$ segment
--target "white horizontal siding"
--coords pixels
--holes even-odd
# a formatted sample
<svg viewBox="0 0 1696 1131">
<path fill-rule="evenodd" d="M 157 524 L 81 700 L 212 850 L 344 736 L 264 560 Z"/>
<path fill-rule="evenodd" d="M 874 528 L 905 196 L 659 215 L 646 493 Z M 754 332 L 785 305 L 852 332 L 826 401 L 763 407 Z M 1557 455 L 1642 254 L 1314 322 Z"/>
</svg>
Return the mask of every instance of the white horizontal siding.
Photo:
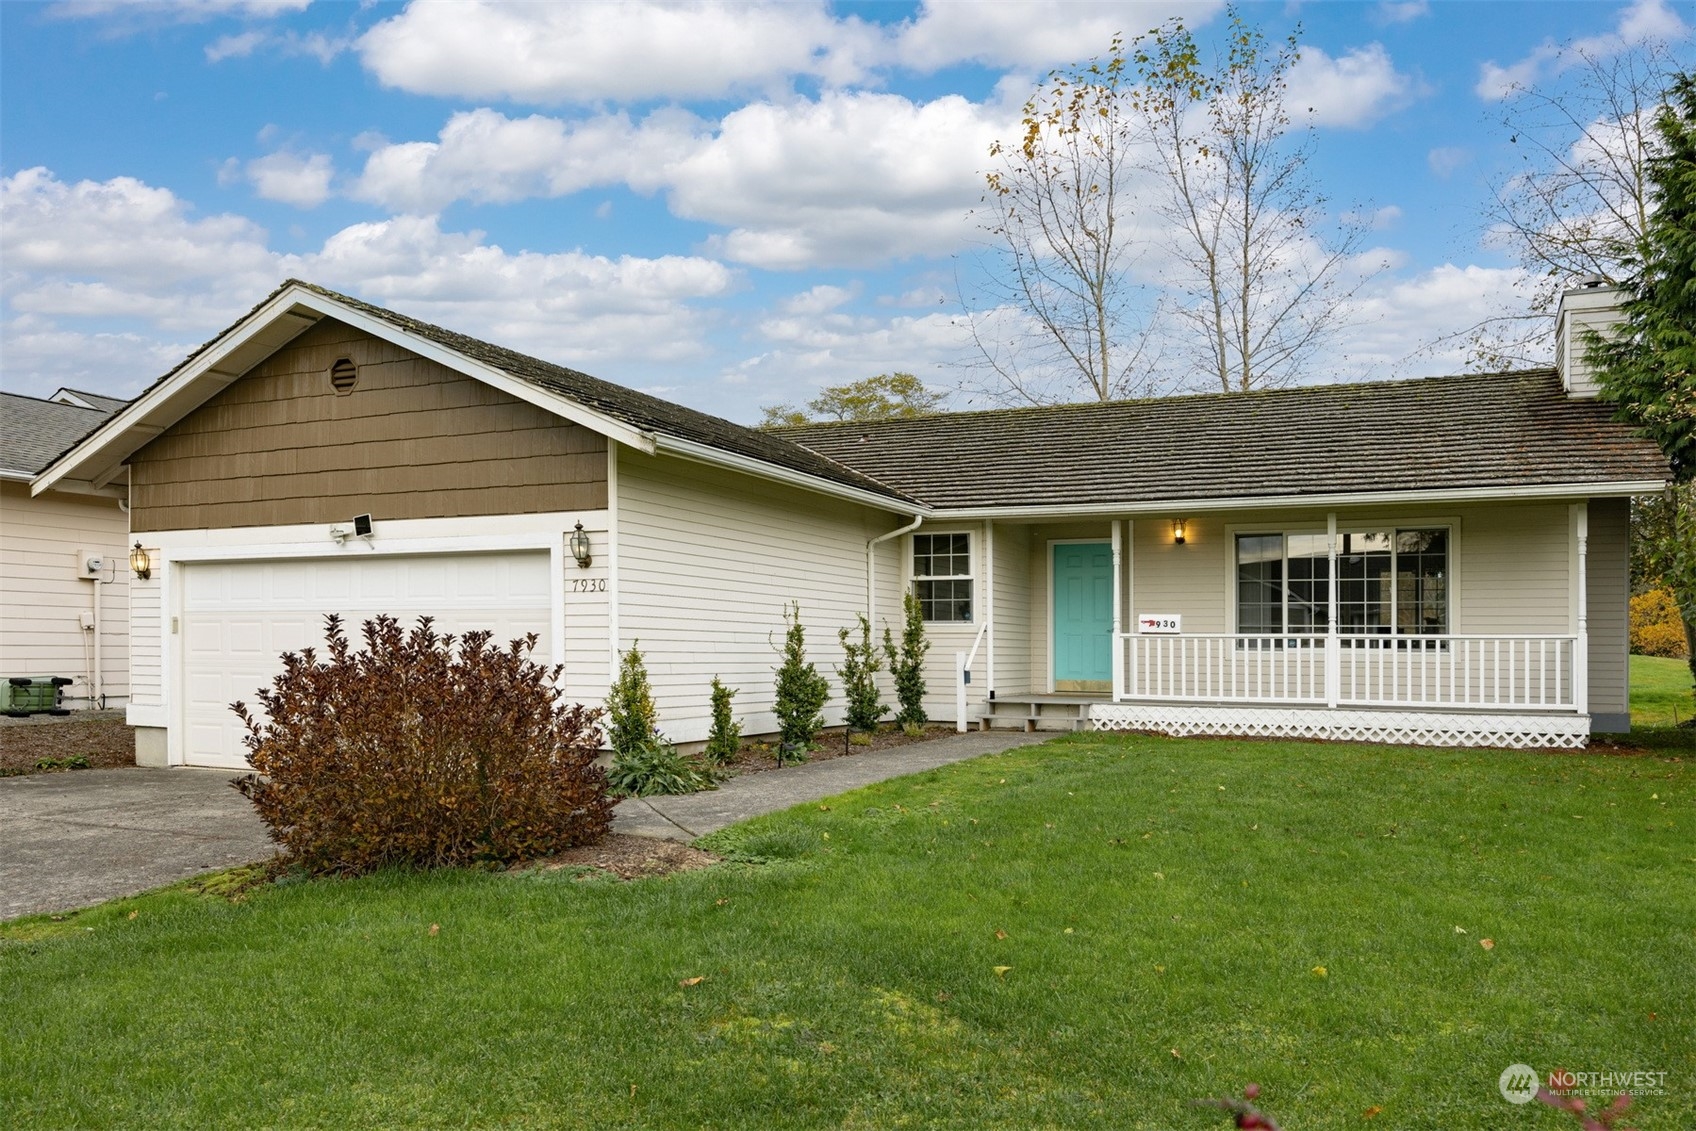
<svg viewBox="0 0 1696 1131">
<path fill-rule="evenodd" d="M 1032 688 L 1032 654 L 1033 596 L 1029 526 L 998 523 L 994 530 L 994 586 L 995 686 L 998 694 L 1029 692 Z"/>
<path fill-rule="evenodd" d="M 1589 708 L 1591 715 L 1629 715 L 1629 502 L 1621 499 L 1598 499 L 1588 502 L 1587 578 L 1589 595 L 1587 626 L 1589 637 Z"/>
<path fill-rule="evenodd" d="M 826 721 L 834 726 L 842 721 L 843 699 L 835 667 L 842 659 L 836 630 L 853 626 L 866 605 L 866 541 L 903 524 L 893 515 L 693 463 L 619 449 L 617 480 L 619 648 L 640 642 L 654 689 L 662 731 L 675 742 L 700 741 L 708 734 L 710 681 L 715 675 L 740 692 L 734 706 L 749 735 L 776 730 L 773 684 L 784 632 L 783 610 L 798 601 L 807 634 L 808 655 L 831 685 Z M 879 618 L 899 629 L 898 593 L 888 585 L 890 555 L 880 559 Z"/>
<path fill-rule="evenodd" d="M 162 674 L 162 570 L 156 566 L 148 580 L 132 579 L 130 587 L 130 628 L 131 706 L 158 707 L 164 704 Z M 154 547 L 150 552 L 153 562 L 161 562 L 161 554 Z"/>
<path fill-rule="evenodd" d="M 80 615 L 94 612 L 96 599 L 100 602 L 102 689 L 107 705 L 122 705 L 130 693 L 127 519 L 114 498 L 58 493 L 31 498 L 26 484 L 7 481 L 0 488 L 0 676 L 64 676 L 75 681 L 66 691 L 68 706 L 94 706 L 93 635 L 81 627 Z M 100 582 L 86 579 L 79 570 L 80 551 L 98 552 L 108 560 Z"/>
</svg>

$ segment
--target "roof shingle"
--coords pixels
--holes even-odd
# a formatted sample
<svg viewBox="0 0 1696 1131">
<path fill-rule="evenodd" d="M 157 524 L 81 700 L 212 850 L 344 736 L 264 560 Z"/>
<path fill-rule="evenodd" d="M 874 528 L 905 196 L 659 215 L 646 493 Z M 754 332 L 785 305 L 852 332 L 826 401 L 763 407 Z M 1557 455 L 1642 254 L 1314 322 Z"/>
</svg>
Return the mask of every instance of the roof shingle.
<svg viewBox="0 0 1696 1131">
<path fill-rule="evenodd" d="M 33 476 L 52 463 L 57 456 L 80 440 L 117 410 L 93 409 L 9 393 L 0 393 L 0 472 Z M 128 402 L 115 401 L 117 408 Z"/>
<path fill-rule="evenodd" d="M 937 508 L 1032 507 L 1066 504 L 1125 503 L 1558 484 L 1641 482 L 1666 478 L 1669 470 L 1657 447 L 1611 419 L 1610 405 L 1567 397 L 1554 370 L 1490 374 L 948 414 L 871 423 L 815 425 L 778 430 L 778 434 L 875 477 Z"/>
</svg>

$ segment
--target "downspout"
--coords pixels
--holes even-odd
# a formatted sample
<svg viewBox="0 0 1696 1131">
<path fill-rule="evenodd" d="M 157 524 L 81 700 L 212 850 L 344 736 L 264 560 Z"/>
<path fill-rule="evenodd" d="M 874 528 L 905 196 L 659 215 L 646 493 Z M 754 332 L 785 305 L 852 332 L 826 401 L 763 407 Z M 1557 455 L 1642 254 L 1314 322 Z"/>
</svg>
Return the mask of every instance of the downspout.
<svg viewBox="0 0 1696 1131">
<path fill-rule="evenodd" d="M 924 520 L 924 515 L 917 515 L 910 524 L 871 539 L 867 543 L 866 557 L 867 561 L 867 598 L 866 603 L 868 624 L 876 631 L 875 549 L 879 544 L 916 530 Z"/>
</svg>

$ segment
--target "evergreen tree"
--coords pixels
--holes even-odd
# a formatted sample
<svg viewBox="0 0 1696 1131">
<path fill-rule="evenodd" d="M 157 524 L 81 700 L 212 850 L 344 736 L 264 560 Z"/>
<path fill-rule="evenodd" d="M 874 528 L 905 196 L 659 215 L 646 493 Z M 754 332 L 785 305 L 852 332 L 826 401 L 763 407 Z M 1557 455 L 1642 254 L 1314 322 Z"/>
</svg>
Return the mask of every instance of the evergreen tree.
<svg viewBox="0 0 1696 1131">
<path fill-rule="evenodd" d="M 724 765 L 734 760 L 740 751 L 741 743 L 741 724 L 733 719 L 732 700 L 738 690 L 725 686 L 716 675 L 711 682 L 711 727 L 704 751 L 706 758 L 715 764 Z"/>
<path fill-rule="evenodd" d="M 777 670 L 775 712 L 780 723 L 781 742 L 778 752 L 778 763 L 804 760 L 823 727 L 822 707 L 829 698 L 828 683 L 814 665 L 806 659 L 804 628 L 797 602 L 785 610 L 786 632 L 784 645 L 780 651 L 782 663 Z"/>
<path fill-rule="evenodd" d="M 657 711 L 643 657 L 635 640 L 630 649 L 622 656 L 619 674 L 607 697 L 608 743 L 616 754 L 627 755 L 658 738 Z"/>
<path fill-rule="evenodd" d="M 1684 622 L 1692 673 L 1696 677 L 1696 74 L 1676 75 L 1655 121 L 1663 146 L 1647 163 L 1654 210 L 1647 221 L 1642 260 L 1628 264 L 1635 272 L 1623 285 L 1631 297 L 1624 303 L 1625 320 L 1617 334 L 1605 340 L 1592 336 L 1588 352 L 1604 396 L 1617 406 L 1617 416 L 1656 441 L 1669 458 L 1676 481 L 1664 503 L 1666 521 L 1642 548 L 1648 564 L 1673 594 Z"/>
<path fill-rule="evenodd" d="M 878 723 L 887 708 L 881 701 L 876 676 L 883 666 L 872 638 L 871 627 L 866 617 L 862 614 L 858 617 L 859 639 L 855 641 L 849 629 L 841 628 L 838 634 L 844 657 L 843 664 L 837 669 L 847 703 L 846 721 L 849 728 L 868 733 L 875 731 Z"/>
<path fill-rule="evenodd" d="M 895 721 L 905 729 L 921 727 L 928 721 L 922 703 L 927 690 L 924 674 L 924 658 L 931 644 L 925 637 L 922 609 L 915 595 L 908 591 L 903 600 L 905 621 L 901 644 L 897 647 L 887 626 L 884 630 L 883 648 L 894 680 L 899 706 Z"/>
</svg>

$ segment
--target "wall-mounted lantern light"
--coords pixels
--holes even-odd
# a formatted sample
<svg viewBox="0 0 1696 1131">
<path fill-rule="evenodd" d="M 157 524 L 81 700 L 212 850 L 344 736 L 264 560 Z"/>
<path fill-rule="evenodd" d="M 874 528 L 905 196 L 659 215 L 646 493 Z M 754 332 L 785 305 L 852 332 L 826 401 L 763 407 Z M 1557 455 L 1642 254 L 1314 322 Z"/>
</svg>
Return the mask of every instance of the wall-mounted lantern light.
<svg viewBox="0 0 1696 1131">
<path fill-rule="evenodd" d="M 1174 519 L 1172 525 L 1173 541 L 1175 545 L 1184 545 L 1186 541 L 1186 526 L 1185 519 Z"/>
<path fill-rule="evenodd" d="M 150 556 L 138 540 L 134 546 L 129 557 L 129 563 L 137 579 L 146 580 L 150 578 L 151 570 L 151 563 Z"/>
<path fill-rule="evenodd" d="M 588 568 L 592 562 L 590 539 L 583 527 L 582 523 L 578 521 L 568 543 L 573 556 L 580 568 Z"/>
</svg>

